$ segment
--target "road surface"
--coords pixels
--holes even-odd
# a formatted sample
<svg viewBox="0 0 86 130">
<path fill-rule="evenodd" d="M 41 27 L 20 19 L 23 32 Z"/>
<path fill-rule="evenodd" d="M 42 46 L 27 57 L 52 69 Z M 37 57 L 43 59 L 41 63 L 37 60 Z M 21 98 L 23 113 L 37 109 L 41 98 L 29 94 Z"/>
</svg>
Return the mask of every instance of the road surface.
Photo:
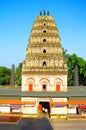
<svg viewBox="0 0 86 130">
<path fill-rule="evenodd" d="M 53 125 L 54 130 L 86 130 L 86 120 L 57 120 L 55 119 L 51 121 L 52 127 Z"/>
</svg>

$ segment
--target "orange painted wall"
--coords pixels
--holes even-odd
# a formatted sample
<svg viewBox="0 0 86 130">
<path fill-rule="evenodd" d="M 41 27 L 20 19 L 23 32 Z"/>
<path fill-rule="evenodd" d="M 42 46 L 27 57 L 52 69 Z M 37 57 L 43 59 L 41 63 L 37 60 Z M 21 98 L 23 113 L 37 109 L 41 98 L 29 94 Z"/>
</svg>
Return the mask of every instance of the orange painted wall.
<svg viewBox="0 0 86 130">
<path fill-rule="evenodd" d="M 60 84 L 56 84 L 56 91 L 59 92 L 60 92 Z"/>
<path fill-rule="evenodd" d="M 34 85 L 30 84 L 28 86 L 28 91 L 33 91 L 33 86 Z"/>
</svg>

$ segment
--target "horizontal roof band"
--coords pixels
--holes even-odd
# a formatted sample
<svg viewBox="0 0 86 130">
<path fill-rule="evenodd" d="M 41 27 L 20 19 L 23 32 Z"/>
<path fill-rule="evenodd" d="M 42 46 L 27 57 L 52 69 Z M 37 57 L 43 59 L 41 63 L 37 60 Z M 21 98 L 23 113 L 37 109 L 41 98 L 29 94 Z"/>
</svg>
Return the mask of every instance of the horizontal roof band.
<svg viewBox="0 0 86 130">
<path fill-rule="evenodd" d="M 22 104 L 22 105 L 26 104 L 35 105 L 37 103 L 34 101 L 27 101 L 15 100 L 0 100 L 0 104 Z"/>
<path fill-rule="evenodd" d="M 26 104 L 30 104 L 31 106 L 31 104 L 35 105 L 36 103 L 36 101 L 28 101 L 14 100 L 0 100 L 0 104 L 22 104 L 22 105 Z M 86 104 L 86 100 L 69 100 L 71 101 L 63 102 L 50 102 L 50 105 L 61 104 Z"/>
</svg>

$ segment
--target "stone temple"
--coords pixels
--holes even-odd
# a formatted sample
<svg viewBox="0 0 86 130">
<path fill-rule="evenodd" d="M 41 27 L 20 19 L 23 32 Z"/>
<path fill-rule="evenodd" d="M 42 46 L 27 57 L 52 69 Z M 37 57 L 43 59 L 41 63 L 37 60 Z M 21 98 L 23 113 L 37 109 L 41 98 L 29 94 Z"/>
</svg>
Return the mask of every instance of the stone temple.
<svg viewBox="0 0 86 130">
<path fill-rule="evenodd" d="M 53 96 L 57 93 L 55 92 L 66 92 L 67 90 L 67 67 L 63 52 L 63 51 L 59 34 L 57 26 L 55 21 L 53 17 L 49 13 L 49 11 L 45 12 L 47 11 L 44 10 L 40 12 L 40 16 L 37 16 L 33 24 L 32 29 L 30 34 L 30 38 L 29 38 L 27 47 L 26 52 L 26 56 L 24 62 L 23 60 L 22 75 L 22 91 L 29 92 L 30 92 L 31 96 L 28 97 L 24 95 L 24 97 L 20 98 L 24 101 L 29 101 L 29 100 L 37 102 L 35 103 L 37 104 L 33 107 L 36 108 L 32 111 L 31 112 L 35 111 L 36 113 L 36 109 L 40 102 L 42 105 L 42 107 L 46 107 L 46 105 L 43 106 L 43 104 L 50 104 L 52 100 L 52 102 L 57 101 L 55 102 L 62 101 L 67 101 L 67 98 L 56 98 Z M 52 92 L 52 96 L 50 98 L 49 96 L 49 92 Z M 28 109 L 27 107 L 25 112 L 29 112 L 29 108 Z M 35 96 L 34 100 L 33 98 L 36 93 L 38 96 L 39 97 Z M 42 94 L 47 94 L 47 98 Z M 51 109 L 53 113 L 53 109 L 51 107 Z M 40 95 L 41 93 L 41 97 Z"/>
</svg>

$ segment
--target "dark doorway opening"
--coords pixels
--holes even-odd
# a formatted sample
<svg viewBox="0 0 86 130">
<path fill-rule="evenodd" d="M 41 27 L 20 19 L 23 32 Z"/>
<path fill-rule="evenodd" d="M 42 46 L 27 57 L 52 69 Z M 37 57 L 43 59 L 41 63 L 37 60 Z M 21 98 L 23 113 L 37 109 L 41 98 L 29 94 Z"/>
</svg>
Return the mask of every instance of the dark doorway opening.
<svg viewBox="0 0 86 130">
<path fill-rule="evenodd" d="M 43 62 L 42 66 L 45 67 L 46 67 L 46 61 L 43 61 Z"/>
<path fill-rule="evenodd" d="M 46 42 L 46 39 L 44 37 L 43 42 Z"/>
<path fill-rule="evenodd" d="M 46 90 L 46 84 L 43 84 L 43 90 Z"/>
<path fill-rule="evenodd" d="M 46 49 L 45 50 L 44 48 L 43 53 L 46 53 Z"/>
<path fill-rule="evenodd" d="M 39 103 L 42 107 L 42 112 L 46 114 L 46 111 L 45 111 L 47 108 L 47 112 L 50 118 L 50 103 L 47 101 L 40 101 Z"/>
</svg>

